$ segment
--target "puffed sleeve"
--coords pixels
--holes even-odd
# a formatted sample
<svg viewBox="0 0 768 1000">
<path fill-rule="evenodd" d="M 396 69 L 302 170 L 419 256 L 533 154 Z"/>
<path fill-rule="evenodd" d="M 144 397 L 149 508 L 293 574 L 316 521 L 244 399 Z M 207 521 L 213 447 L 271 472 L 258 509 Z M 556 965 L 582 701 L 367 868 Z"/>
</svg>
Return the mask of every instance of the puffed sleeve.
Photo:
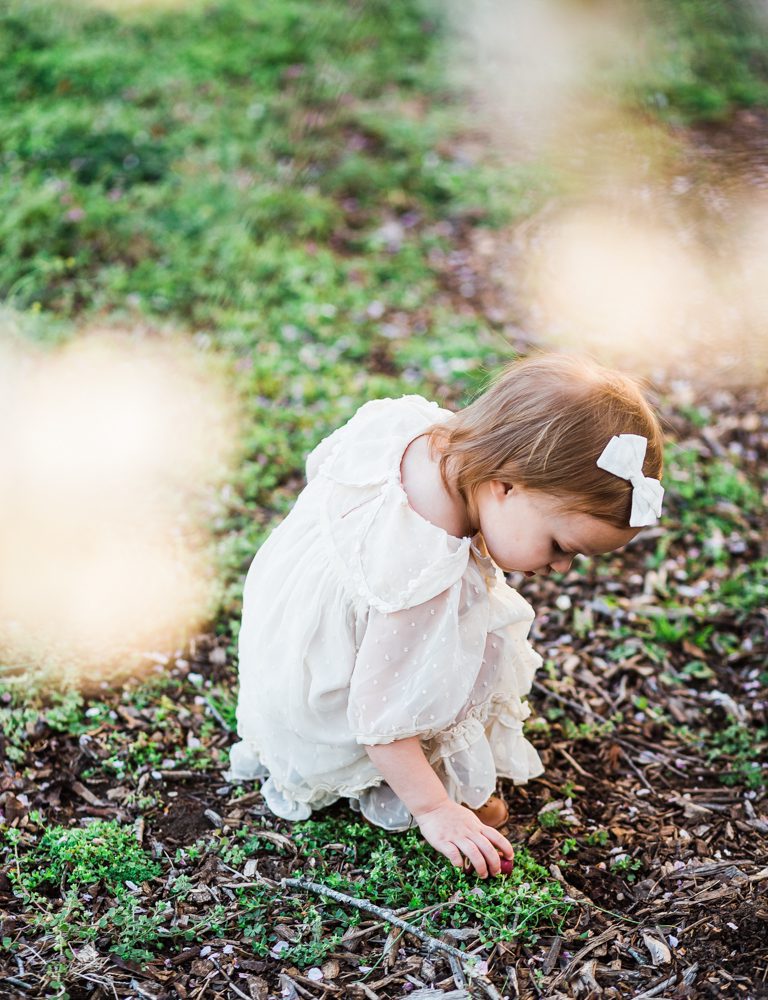
<svg viewBox="0 0 768 1000">
<path fill-rule="evenodd" d="M 356 485 L 371 481 L 368 463 L 374 463 L 373 480 L 382 461 L 382 438 L 386 425 L 382 423 L 382 416 L 388 415 L 393 400 L 387 398 L 368 401 L 361 406 L 348 421 L 325 438 L 311 451 L 306 460 L 306 477 L 308 482 L 315 478 L 324 466 L 333 480 Z M 340 447 L 346 441 L 353 442 L 352 449 L 344 449 Z M 435 412 L 440 412 L 435 404 Z M 411 397 L 403 397 L 406 401 Z"/>
<path fill-rule="evenodd" d="M 308 455 L 305 468 L 307 483 L 313 480 L 326 460 L 334 453 L 345 435 L 348 423 L 335 430 L 320 442 Z"/>
<path fill-rule="evenodd" d="M 427 740 L 442 731 L 455 719 L 468 698 L 481 667 L 488 619 L 488 606 L 469 574 L 422 604 L 392 613 L 383 613 L 372 607 L 353 670 L 348 705 L 348 723 L 358 743 L 370 745 L 390 742 L 418 735 Z"/>
<path fill-rule="evenodd" d="M 452 536 L 426 520 L 410 507 L 405 493 L 398 481 L 393 480 L 369 490 L 350 491 L 340 486 L 329 503 L 330 514 L 328 525 L 335 551 L 349 585 L 359 600 L 377 611 L 388 614 L 423 604 L 460 580 L 469 563 L 471 539 Z"/>
</svg>

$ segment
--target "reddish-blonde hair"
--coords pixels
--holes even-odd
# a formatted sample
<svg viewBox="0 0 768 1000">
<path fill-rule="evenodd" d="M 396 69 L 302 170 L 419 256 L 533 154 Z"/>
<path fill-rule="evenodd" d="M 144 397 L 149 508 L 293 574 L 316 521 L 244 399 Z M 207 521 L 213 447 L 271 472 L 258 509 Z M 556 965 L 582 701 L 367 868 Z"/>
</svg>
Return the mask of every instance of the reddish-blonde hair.
<svg viewBox="0 0 768 1000">
<path fill-rule="evenodd" d="M 628 433 L 646 436 L 648 443 L 643 469 L 645 475 L 661 479 L 663 464 L 663 434 L 658 420 L 636 380 L 588 360 L 556 354 L 536 356 L 509 364 L 477 399 L 456 414 L 447 426 L 437 424 L 429 430 L 429 446 L 440 455 L 440 471 L 445 486 L 453 486 L 471 509 L 474 505 L 474 493 L 481 484 L 496 479 L 562 498 L 562 507 L 570 512 L 589 514 L 621 529 L 629 526 L 632 487 L 629 482 L 599 468 L 595 463 L 612 435 Z M 449 485 L 449 463 L 453 482 Z"/>
</svg>

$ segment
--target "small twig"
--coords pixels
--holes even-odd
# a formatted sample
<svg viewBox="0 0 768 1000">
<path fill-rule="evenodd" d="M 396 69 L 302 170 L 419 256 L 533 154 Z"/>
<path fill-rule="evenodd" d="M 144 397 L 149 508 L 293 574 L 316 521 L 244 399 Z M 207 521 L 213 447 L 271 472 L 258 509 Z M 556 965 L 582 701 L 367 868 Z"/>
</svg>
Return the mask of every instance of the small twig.
<svg viewBox="0 0 768 1000">
<path fill-rule="evenodd" d="M 426 944 L 430 951 L 439 950 L 456 957 L 462 962 L 466 961 L 467 955 L 460 950 L 430 935 L 417 926 L 406 921 L 399 917 L 391 910 L 376 905 L 368 901 L 353 897 L 318 883 L 296 878 L 282 878 L 281 885 L 307 890 L 326 896 L 344 904 L 373 914 L 411 934 Z"/>
<path fill-rule="evenodd" d="M 387 924 L 383 921 L 372 922 L 366 926 L 361 927 L 351 933 L 345 933 L 342 937 L 340 943 L 349 949 L 350 943 L 360 938 L 365 937 L 374 932 L 380 929 Z"/>
<path fill-rule="evenodd" d="M 669 986 L 674 986 L 678 979 L 676 974 L 664 979 L 648 990 L 635 994 L 632 1000 L 650 1000 L 650 997 L 656 997 L 665 990 Z M 699 967 L 699 963 L 695 962 L 685 970 L 682 977 L 683 983 L 689 987 L 696 977 L 696 973 Z"/>
<path fill-rule="evenodd" d="M 561 745 L 556 745 L 555 748 L 570 764 L 581 775 L 594 780 L 596 776 L 585 770 Z"/>
<path fill-rule="evenodd" d="M 358 981 L 353 984 L 356 988 L 360 989 L 369 1000 L 380 1000 L 379 995 L 361 981 Z"/>
<path fill-rule="evenodd" d="M 610 723 L 611 720 L 589 708 L 548 688 L 538 681 L 534 681 L 532 687 L 545 696 L 552 698 L 585 716 L 590 717 L 598 723 Z M 643 745 L 644 751 L 654 757 L 659 758 L 668 766 L 671 757 L 697 764 L 703 764 L 702 759 L 676 751 L 672 752 L 659 747 L 649 750 Z M 633 751 L 637 751 L 637 745 L 626 738 L 610 733 L 610 739 L 626 749 Z"/>
<path fill-rule="evenodd" d="M 593 938 L 582 948 L 574 956 L 563 971 L 557 975 L 551 984 L 552 988 L 558 986 L 567 979 L 574 970 L 583 957 L 584 957 L 597 947 L 615 937 L 621 933 L 621 928 L 614 925 Z"/>
<path fill-rule="evenodd" d="M 369 912 L 413 935 L 424 943 L 430 951 L 440 951 L 445 953 L 449 958 L 453 957 L 457 961 L 463 974 L 487 995 L 492 1000 L 500 1000 L 500 996 L 488 979 L 479 975 L 468 963 L 469 956 L 464 952 L 428 934 L 420 928 L 400 918 L 392 911 L 367 901 L 342 893 L 318 883 L 296 878 L 285 878 L 280 881 L 283 886 L 309 890 L 355 908 Z"/>
<path fill-rule="evenodd" d="M 515 998 L 519 997 L 519 986 L 516 968 L 511 965 L 507 967 L 507 976 L 503 988 L 505 990 L 509 989 L 511 992 L 511 997 L 515 1000 Z"/>
<path fill-rule="evenodd" d="M 213 972 L 209 973 L 198 989 L 192 994 L 193 1000 L 200 1000 L 203 996 L 211 979 L 216 975 L 215 969 Z"/>
<path fill-rule="evenodd" d="M 458 961 L 453 955 L 448 955 L 448 959 L 452 974 L 454 983 L 458 989 L 464 989 L 467 984 L 461 964 Z"/>
<path fill-rule="evenodd" d="M 389 972 L 396 961 L 398 944 L 402 937 L 404 931 L 391 928 L 387 936 L 382 951 L 384 966 Z"/>
<path fill-rule="evenodd" d="M 4 981 L 26 991 L 33 989 L 32 986 L 15 977 L 11 976 L 6 976 Z"/>
<path fill-rule="evenodd" d="M 244 806 L 249 805 L 261 797 L 261 790 L 250 792 L 238 797 L 234 796 L 227 800 L 226 805 L 229 806 L 235 805 L 240 806 Z"/>
<path fill-rule="evenodd" d="M 475 977 L 474 981 L 491 1000 L 502 1000 L 502 997 L 490 981 L 484 978 Z"/>
<path fill-rule="evenodd" d="M 219 883 L 219 886 L 223 888 L 234 889 L 241 889 L 267 886 L 271 888 L 275 888 L 277 884 L 275 881 L 266 878 L 262 878 L 256 881 L 248 881 L 229 883 Z"/>
<path fill-rule="evenodd" d="M 204 693 L 200 692 L 206 705 L 214 717 L 226 732 L 232 732 L 232 728 L 222 716 L 208 697 Z"/>
<path fill-rule="evenodd" d="M 668 986 L 673 986 L 677 981 L 677 974 L 673 974 L 660 982 L 652 988 L 635 995 L 631 1000 L 647 1000 L 664 992 Z"/>
<path fill-rule="evenodd" d="M 109 987 L 115 1000 L 119 1000 L 114 984 L 107 976 L 93 976 L 76 972 L 77 977 L 97 985 L 105 989 Z"/>
<path fill-rule="evenodd" d="M 557 962 L 561 948 L 563 938 L 558 934 L 554 939 L 550 947 L 541 970 L 545 976 L 549 975 Z"/>
<path fill-rule="evenodd" d="M 346 945 L 358 938 L 367 936 L 386 925 L 386 921 L 379 921 L 362 928 L 350 934 L 345 934 L 340 943 Z M 447 904 L 441 903 L 411 911 L 410 907 L 403 907 L 394 911 L 397 916 L 410 913 L 412 917 L 424 915 L 442 908 Z"/>
<path fill-rule="evenodd" d="M 227 981 L 228 985 L 237 995 L 245 1000 L 252 1000 L 252 997 L 246 994 L 238 988 L 227 973 L 213 957 L 209 959 L 219 972 Z"/>
<path fill-rule="evenodd" d="M 624 748 L 620 746 L 620 751 L 630 768 L 639 778 L 648 790 L 654 795 L 659 795 L 656 791 L 649 783 L 640 769 L 636 767 L 636 766 Z"/>
</svg>

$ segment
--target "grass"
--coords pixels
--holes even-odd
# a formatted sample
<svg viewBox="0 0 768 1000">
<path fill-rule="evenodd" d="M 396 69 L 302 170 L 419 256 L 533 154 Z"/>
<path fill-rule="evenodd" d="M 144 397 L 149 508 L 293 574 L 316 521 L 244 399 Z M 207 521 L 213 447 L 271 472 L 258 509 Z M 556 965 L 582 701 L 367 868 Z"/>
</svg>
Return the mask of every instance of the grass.
<svg viewBox="0 0 768 1000">
<path fill-rule="evenodd" d="M 0 13 L 0 48 L 6 113 L 0 121 L 0 291 L 24 336 L 55 343 L 94 317 L 109 314 L 114 322 L 170 323 L 197 332 L 198 343 L 227 357 L 245 405 L 244 459 L 234 486 L 238 511 L 219 522 L 225 628 L 236 638 L 242 568 L 295 495 L 291 483 L 309 449 L 369 397 L 432 390 L 435 382 L 449 380 L 458 396 L 469 396 L 510 351 L 507 342 L 475 309 L 456 310 L 429 260 L 451 249 L 444 223 L 492 227 L 529 212 L 551 191 L 552 179 L 529 167 L 500 170 L 453 156 L 449 140 L 463 128 L 458 101 L 439 70 L 441 11 L 417 0 L 361 4 L 352 18 L 342 0 L 253 5 L 233 0 L 130 19 L 68 6 L 15 1 Z M 757 31 L 740 2 L 726 8 L 696 0 L 668 5 L 657 0 L 650 15 L 664 44 L 633 100 L 662 92 L 666 108 L 692 115 L 695 89 L 720 93 L 718 109 L 759 98 L 763 67 Z M 734 503 L 740 486 L 726 467 L 720 471 Z M 381 369 L 360 380 L 360 365 Z M 728 521 L 728 514 L 715 510 L 712 523 Z"/>
<path fill-rule="evenodd" d="M 431 359 L 470 356 L 469 372 L 498 362 L 506 345 L 475 316 L 457 317 L 440 297 L 429 255 L 450 245 L 435 223 L 446 217 L 493 221 L 530 207 L 538 186 L 469 167 L 434 146 L 457 127 L 453 96 L 441 88 L 428 12 L 417 3 L 364 4 L 351 20 L 345 2 L 264 4 L 257 13 L 243 0 L 226 0 L 207 11 L 156 17 L 151 26 L 42 6 L 6 8 L 3 20 L 10 59 L 4 64 L 8 111 L 0 127 L 6 167 L 0 179 L 0 293 L 20 315 L 19 325 L 31 338 L 46 338 L 49 318 L 83 321 L 105 312 L 122 322 L 172 323 L 198 332 L 198 341 L 229 357 L 245 407 L 244 459 L 235 486 L 242 512 L 219 524 L 230 628 L 236 627 L 242 566 L 265 536 L 267 525 L 252 518 L 254 508 L 280 516 L 294 493 L 281 487 L 301 466 L 308 450 L 368 397 L 426 389 Z M 391 110 L 411 94 L 434 96 L 436 109 L 408 118 Z M 411 372 L 359 378 L 372 353 L 381 354 L 383 367 Z M 409 316 L 397 343 L 381 336 L 382 322 L 401 322 Z M 404 219 L 396 246 L 382 235 L 382 225 Z"/>
<path fill-rule="evenodd" d="M 168 910 L 163 902 L 146 909 L 142 904 L 140 884 L 158 877 L 162 869 L 138 844 L 132 829 L 122 827 L 115 822 L 96 820 L 84 828 L 51 827 L 45 830 L 32 850 L 18 851 L 19 831 L 12 828 L 4 831 L 3 838 L 15 853 L 15 865 L 9 869 L 10 879 L 16 894 L 30 911 L 30 924 L 41 934 L 52 939 L 57 958 L 53 971 L 53 986 L 63 986 L 56 976 L 65 974 L 73 957 L 75 948 L 107 937 L 115 954 L 123 958 L 142 961 L 152 956 L 151 945 L 160 938 L 160 929 Z M 97 920 L 92 917 L 92 901 L 97 898 L 110 900 Z M 9 938 L 2 941 L 3 949 L 14 952 L 14 942 Z"/>
<path fill-rule="evenodd" d="M 768 47 L 766 43 L 766 27 L 757 5 L 745 0 L 723 3 L 704 0 L 652 0 L 645 8 L 645 14 L 652 27 L 652 57 L 645 65 L 645 76 L 637 82 L 636 98 L 655 114 L 676 122 L 723 120 L 737 108 L 763 106 L 768 103 Z"/>
<path fill-rule="evenodd" d="M 126 304 L 147 314 L 174 317 L 195 326 L 241 324 L 243 312 L 273 332 L 333 301 L 335 319 L 370 299 L 361 286 L 398 273 L 423 285 L 428 273 L 410 241 L 394 259 L 345 260 L 321 246 L 336 237 L 353 254 L 370 253 L 378 238 L 369 228 L 384 207 L 402 216 L 410 209 L 434 221 L 445 204 L 482 210 L 492 196 L 490 183 L 433 150 L 437 135 L 445 132 L 445 113 L 412 122 L 391 118 L 389 88 L 431 94 L 437 87 L 431 29 L 419 4 L 364 4 L 352 19 L 343 2 L 266 4 L 257 11 L 242 0 L 227 0 L 206 10 L 156 17 L 151 26 L 35 4 L 5 8 L 2 26 L 7 48 L 2 81 L 8 104 L 0 130 L 5 159 L 0 287 L 10 303 L 22 309 L 34 306 L 63 315 Z M 362 267 L 364 273 L 349 286 L 349 271 Z"/>
<path fill-rule="evenodd" d="M 16 869 L 11 871 L 11 884 L 28 911 L 30 928 L 52 946 L 55 957 L 48 960 L 47 987 L 59 996 L 68 996 L 67 981 L 80 964 L 87 964 L 102 949 L 125 961 L 141 964 L 152 960 L 158 951 L 174 941 L 188 942 L 205 931 L 222 932 L 225 926 L 225 907 L 216 904 L 204 918 L 181 921 L 183 925 L 175 925 L 176 908 L 168 899 L 149 900 L 150 889 L 137 884 L 145 880 L 156 880 L 162 869 L 137 843 L 133 832 L 112 821 L 95 821 L 83 829 L 51 828 L 42 835 L 34 851 L 16 854 Z M 4 937 L 0 943 L 0 952 L 15 953 L 19 948 L 12 937 Z M 18 830 L 5 831 L 8 842 L 14 846 Z M 170 889 L 171 900 L 184 894 Z"/>
<path fill-rule="evenodd" d="M 513 874 L 481 882 L 461 872 L 431 850 L 416 831 L 393 835 L 346 816 L 296 823 L 292 836 L 306 877 L 357 898 L 362 898 L 392 909 L 406 908 L 414 915 L 423 913 L 422 927 L 437 936 L 446 928 L 478 927 L 481 941 L 512 940 L 535 941 L 544 927 L 558 927 L 571 906 L 564 899 L 562 887 L 523 849 L 518 850 Z M 281 958 L 301 966 L 319 964 L 329 952 L 338 949 L 340 937 L 360 920 L 359 910 L 342 908 L 334 901 L 301 894 L 282 898 L 281 915 L 289 924 L 301 927 L 299 936 L 281 951 Z M 266 886 L 236 890 L 243 912 L 238 925 L 258 953 L 268 954 L 281 939 L 269 931 L 265 917 L 273 903 L 273 891 Z M 222 856 L 229 864 L 240 865 L 254 851 L 264 851 L 264 840 L 248 832 L 221 848 Z"/>
<path fill-rule="evenodd" d="M 765 762 L 768 749 L 768 726 L 751 727 L 730 716 L 726 716 L 724 725 L 693 728 L 686 726 L 674 727 L 677 736 L 704 753 L 707 764 L 717 764 L 718 781 L 729 787 L 737 786 L 756 791 L 768 790 L 768 767 Z"/>
<path fill-rule="evenodd" d="M 50 887 L 77 888 L 101 882 L 107 891 L 121 894 L 129 882 L 140 883 L 159 875 L 160 867 L 139 847 L 133 832 L 114 823 L 97 820 L 83 829 L 55 827 L 46 830 L 34 850 L 20 859 L 16 874 L 18 884 L 28 891 L 44 886 Z"/>
<path fill-rule="evenodd" d="M 155 861 L 137 844 L 133 830 L 112 821 L 94 821 L 84 828 L 53 827 L 43 832 L 32 849 L 18 852 L 19 830 L 5 830 L 4 839 L 16 856 L 10 877 L 16 893 L 33 912 L 32 923 L 40 932 L 54 938 L 63 971 L 77 949 L 94 941 L 125 960 L 148 961 L 172 939 L 192 939 L 198 930 L 242 936 L 257 955 L 276 954 L 303 969 L 320 963 L 338 946 L 344 933 L 360 922 L 360 911 L 315 896 L 277 894 L 267 883 L 235 888 L 235 902 L 226 908 L 215 902 L 218 894 L 214 890 L 192 921 L 182 918 L 191 908 L 177 905 L 191 898 L 196 886 L 184 873 L 184 867 L 204 852 L 238 868 L 252 856 L 282 855 L 252 827 L 232 835 L 221 834 L 180 851 L 171 865 Z M 393 909 L 406 908 L 415 915 L 424 912 L 423 927 L 436 935 L 446 928 L 478 927 L 481 941 L 521 939 L 532 944 L 544 928 L 558 928 L 570 909 L 561 887 L 523 848 L 518 852 L 514 873 L 482 883 L 462 873 L 432 851 L 416 832 L 390 835 L 347 817 L 295 824 L 292 839 L 296 853 L 284 869 L 343 892 Z M 161 898 L 151 903 L 141 883 L 163 881 Z M 292 927 L 290 945 L 275 931 L 279 923 Z M 88 917 L 94 899 L 106 899 L 96 920 Z M 13 940 L 7 939 L 2 947 L 13 952 Z"/>
</svg>

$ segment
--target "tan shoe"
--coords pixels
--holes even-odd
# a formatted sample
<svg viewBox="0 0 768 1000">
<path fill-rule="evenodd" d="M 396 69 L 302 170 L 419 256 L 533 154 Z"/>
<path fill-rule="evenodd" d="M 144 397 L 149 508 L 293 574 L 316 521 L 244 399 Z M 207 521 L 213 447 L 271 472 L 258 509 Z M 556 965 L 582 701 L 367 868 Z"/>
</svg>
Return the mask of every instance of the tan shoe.
<svg viewBox="0 0 768 1000">
<path fill-rule="evenodd" d="M 498 829 L 502 828 L 507 822 L 509 818 L 509 810 L 505 801 L 499 796 L 493 794 L 483 806 L 472 810 L 485 825 Z"/>
</svg>

